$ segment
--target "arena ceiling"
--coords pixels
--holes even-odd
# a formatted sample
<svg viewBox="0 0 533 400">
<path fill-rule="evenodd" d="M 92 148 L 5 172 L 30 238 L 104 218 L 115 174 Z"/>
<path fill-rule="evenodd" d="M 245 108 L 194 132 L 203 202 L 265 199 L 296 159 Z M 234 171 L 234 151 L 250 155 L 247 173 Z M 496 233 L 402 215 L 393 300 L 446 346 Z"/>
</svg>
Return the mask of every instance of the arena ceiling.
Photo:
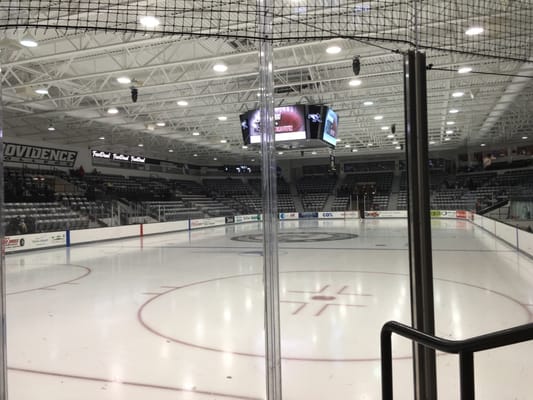
<svg viewBox="0 0 533 400">
<path fill-rule="evenodd" d="M 0 43 L 5 137 L 125 153 L 197 164 L 246 163 L 259 162 L 258 148 L 244 148 L 238 114 L 258 107 L 259 80 L 257 43 L 249 39 L 169 36 L 151 33 L 88 31 L 18 29 L 4 31 Z M 404 141 L 402 52 L 409 47 L 390 42 L 370 43 L 348 39 L 275 41 L 275 105 L 306 104 L 326 104 L 338 112 L 340 141 L 335 152 L 338 157 L 371 154 L 392 154 L 400 152 Z M 446 42 L 438 49 L 424 49 L 433 68 L 428 71 L 428 96 L 430 149 L 448 150 L 533 142 L 533 61 L 446 51 Z M 502 46 L 502 38 L 494 33 L 499 20 L 492 15 L 474 22 L 485 29 L 480 35 L 466 35 L 466 30 L 474 24 L 467 20 L 460 20 L 462 36 L 455 38 L 460 42 L 481 41 L 486 46 Z M 279 159 L 301 158 L 300 151 L 280 148 Z M 353 57 L 359 57 L 361 65 L 359 76 L 355 77 L 352 68 Z M 320 148 L 308 157 L 323 157 L 329 154 L 328 148 Z M 36 47 L 22 46 L 20 41 L 29 37 L 37 43 Z M 132 102 L 131 87 L 138 89 L 138 102 Z M 218 63 L 228 67 L 224 72 L 213 70 Z M 471 73 L 457 73 L 463 67 L 472 68 Z M 132 82 L 120 83 L 117 78 L 127 78 Z M 515 35 L 520 35 L 522 27 L 517 25 Z M 440 20 L 441 25 L 458 22 Z M 114 114 L 107 112 L 113 108 L 118 112 Z M 391 126 L 397 127 L 392 137 Z"/>
</svg>

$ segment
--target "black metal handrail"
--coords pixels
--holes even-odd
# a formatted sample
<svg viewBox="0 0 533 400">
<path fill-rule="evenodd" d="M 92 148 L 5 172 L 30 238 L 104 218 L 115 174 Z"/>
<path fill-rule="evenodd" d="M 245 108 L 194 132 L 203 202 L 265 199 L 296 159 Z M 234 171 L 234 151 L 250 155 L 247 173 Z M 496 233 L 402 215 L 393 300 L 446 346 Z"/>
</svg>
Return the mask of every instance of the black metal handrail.
<svg viewBox="0 0 533 400">
<path fill-rule="evenodd" d="M 474 371 L 474 353 L 518 343 L 533 339 L 533 323 L 523 325 L 463 340 L 449 340 L 426 334 L 406 325 L 393 321 L 385 323 L 381 331 L 381 356 L 382 400 L 393 400 L 392 350 L 391 340 L 392 332 L 432 349 L 459 355 L 460 377 L 460 400 L 475 400 Z"/>
</svg>

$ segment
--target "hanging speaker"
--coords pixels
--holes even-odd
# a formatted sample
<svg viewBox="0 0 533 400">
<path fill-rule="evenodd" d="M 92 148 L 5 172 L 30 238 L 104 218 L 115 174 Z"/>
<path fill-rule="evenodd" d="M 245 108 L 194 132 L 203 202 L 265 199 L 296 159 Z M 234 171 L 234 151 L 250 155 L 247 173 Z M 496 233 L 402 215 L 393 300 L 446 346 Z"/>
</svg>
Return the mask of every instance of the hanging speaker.
<svg viewBox="0 0 533 400">
<path fill-rule="evenodd" d="M 353 60 L 352 65 L 353 72 L 355 76 L 358 76 L 360 72 L 360 60 L 359 56 L 355 56 Z"/>
</svg>

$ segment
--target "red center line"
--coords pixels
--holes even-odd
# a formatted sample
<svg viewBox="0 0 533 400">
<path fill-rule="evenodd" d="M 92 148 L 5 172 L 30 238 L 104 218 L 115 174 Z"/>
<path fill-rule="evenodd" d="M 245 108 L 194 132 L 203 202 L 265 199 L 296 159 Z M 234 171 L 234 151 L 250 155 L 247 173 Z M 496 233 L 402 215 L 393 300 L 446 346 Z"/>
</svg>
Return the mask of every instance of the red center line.
<svg viewBox="0 0 533 400">
<path fill-rule="evenodd" d="M 155 389 L 178 392 L 183 392 L 195 394 L 212 396 L 242 400 L 262 400 L 262 398 L 239 395 L 235 395 L 202 390 L 194 390 L 164 385 L 160 385 L 138 382 L 116 380 L 112 379 L 78 375 L 54 372 L 12 367 L 8 367 L 8 371 L 20 372 L 55 377 L 75 379 L 79 380 L 95 382 L 111 383 L 144 388 Z"/>
</svg>

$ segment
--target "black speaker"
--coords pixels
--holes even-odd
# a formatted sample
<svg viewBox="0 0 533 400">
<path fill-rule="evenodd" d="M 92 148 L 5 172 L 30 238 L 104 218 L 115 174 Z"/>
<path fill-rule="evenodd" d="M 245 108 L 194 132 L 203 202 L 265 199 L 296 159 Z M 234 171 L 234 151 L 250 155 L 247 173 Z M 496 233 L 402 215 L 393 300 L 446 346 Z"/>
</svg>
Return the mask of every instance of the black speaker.
<svg viewBox="0 0 533 400">
<path fill-rule="evenodd" d="M 138 89 L 134 87 L 132 87 L 131 90 L 131 98 L 133 103 L 136 103 L 138 98 Z"/>
<path fill-rule="evenodd" d="M 394 134 L 396 133 L 396 125 L 394 124 L 392 124 L 391 129 L 391 133 Z"/>
<path fill-rule="evenodd" d="M 360 72 L 360 60 L 359 56 L 355 56 L 353 60 L 352 65 L 353 72 L 355 76 L 358 76 Z"/>
</svg>

